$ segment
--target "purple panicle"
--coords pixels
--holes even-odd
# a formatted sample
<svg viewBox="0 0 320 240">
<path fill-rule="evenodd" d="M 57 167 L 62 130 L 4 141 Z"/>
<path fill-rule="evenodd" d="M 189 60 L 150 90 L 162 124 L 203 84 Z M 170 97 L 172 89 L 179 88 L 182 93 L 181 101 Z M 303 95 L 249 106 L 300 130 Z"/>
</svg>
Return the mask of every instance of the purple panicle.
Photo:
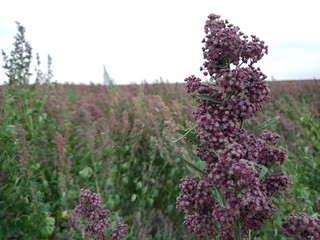
<svg viewBox="0 0 320 240">
<path fill-rule="evenodd" d="M 197 99 L 197 107 L 193 113 L 197 127 L 195 132 L 200 143 L 197 149 L 197 156 L 208 165 L 203 170 L 206 174 L 200 176 L 200 179 L 189 177 L 182 179 L 179 186 L 183 193 L 177 198 L 176 207 L 187 214 L 184 222 L 189 231 L 201 238 L 217 236 L 221 239 L 235 239 L 234 231 L 236 224 L 240 226 L 242 238 L 248 237 L 249 230 L 256 230 L 260 229 L 265 220 L 269 219 L 275 210 L 270 198 L 274 193 L 283 194 L 290 183 L 290 178 L 283 173 L 268 171 L 274 164 L 282 164 L 286 158 L 286 150 L 276 146 L 279 140 L 279 135 L 266 131 L 261 134 L 250 135 L 243 127 L 243 122 L 261 110 L 263 102 L 270 100 L 270 92 L 266 80 L 266 75 L 253 65 L 269 52 L 265 43 L 255 36 L 248 37 L 241 32 L 239 28 L 231 24 L 226 20 L 220 20 L 220 16 L 211 14 L 205 24 L 205 34 L 203 52 L 205 62 L 200 69 L 205 76 L 209 75 L 213 81 L 205 83 L 193 75 L 186 78 L 188 94 Z M 199 94 L 206 95 L 205 99 L 199 98 Z M 223 197 L 224 203 L 220 202 Z M 219 192 L 217 197 L 217 188 Z"/>
<path fill-rule="evenodd" d="M 87 189 L 80 189 L 80 203 L 75 209 L 75 213 L 87 219 L 88 222 L 85 231 L 88 235 L 92 236 L 96 240 L 105 240 L 105 233 L 106 229 L 110 226 L 110 220 L 106 218 L 111 213 L 109 209 L 105 210 L 101 209 L 101 201 L 99 195 Z M 111 239 L 122 239 L 126 234 L 126 230 L 127 224 L 120 223 L 117 228 L 113 231 L 111 235 Z M 116 237 L 112 238 L 113 234 Z"/>
<path fill-rule="evenodd" d="M 299 214 L 301 215 L 291 215 L 288 220 L 284 223 L 282 225 L 281 232 L 287 237 L 293 238 L 297 240 L 316 240 L 320 239 L 320 220 L 319 216 L 315 217 L 312 217 L 306 216 L 303 214 Z"/>
</svg>

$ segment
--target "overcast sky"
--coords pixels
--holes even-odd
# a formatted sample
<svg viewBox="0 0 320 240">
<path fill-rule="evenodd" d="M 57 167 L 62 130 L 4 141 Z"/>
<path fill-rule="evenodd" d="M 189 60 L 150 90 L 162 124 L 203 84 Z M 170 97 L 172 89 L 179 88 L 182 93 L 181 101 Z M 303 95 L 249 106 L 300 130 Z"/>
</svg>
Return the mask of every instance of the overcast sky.
<svg viewBox="0 0 320 240">
<path fill-rule="evenodd" d="M 210 0 L 94 0 L 89 1 L 57 0 L 53 1 L 45 0 L 0 0 L 1 4 L 0 25 L 0 48 L 10 53 L 17 29 L 15 21 L 19 21 L 26 29 L 26 37 L 33 49 L 35 63 L 35 53 L 39 53 L 45 68 L 47 55 L 51 55 L 53 62 L 54 80 L 63 83 L 103 83 L 103 64 L 116 83 L 123 84 L 134 82 L 139 84 L 143 79 L 152 82 L 160 77 L 171 82 L 181 82 L 188 76 L 193 74 L 203 78 L 198 68 L 203 64 L 201 40 L 204 36 L 203 26 L 209 14 L 214 13 L 236 25 L 247 35 L 253 34 L 264 40 L 269 47 L 269 54 L 262 59 L 258 64 L 269 79 L 273 78 L 277 80 L 306 79 L 320 78 L 320 43 L 319 18 L 320 0 L 271 0 L 267 1 L 241 0 L 226 1 Z M 0 73 L 0 83 L 4 82 L 5 76 L 1 68 Z"/>
</svg>

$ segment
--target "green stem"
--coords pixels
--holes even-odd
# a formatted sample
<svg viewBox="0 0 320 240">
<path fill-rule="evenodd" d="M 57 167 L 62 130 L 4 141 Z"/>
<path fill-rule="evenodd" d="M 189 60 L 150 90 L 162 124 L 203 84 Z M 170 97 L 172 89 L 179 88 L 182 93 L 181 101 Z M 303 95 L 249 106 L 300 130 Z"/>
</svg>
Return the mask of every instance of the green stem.
<svg viewBox="0 0 320 240">
<path fill-rule="evenodd" d="M 175 140 L 171 141 L 172 142 L 178 142 L 179 141 L 188 135 L 197 125 L 194 125 L 193 127 L 189 129 L 186 133 L 179 138 Z"/>
<path fill-rule="evenodd" d="M 121 182 L 121 168 L 123 157 L 123 148 L 122 150 L 121 148 L 120 153 L 118 160 L 117 169 L 116 180 L 116 184 L 117 190 L 120 186 Z"/>
<path fill-rule="evenodd" d="M 241 119 L 240 125 L 240 129 L 242 129 L 244 121 L 244 119 Z"/>
<path fill-rule="evenodd" d="M 93 175 L 96 189 L 96 193 L 100 195 L 100 189 L 98 180 L 96 172 L 97 170 L 95 165 L 94 164 L 94 155 L 92 154 L 91 158 L 91 162 L 93 169 Z"/>
<path fill-rule="evenodd" d="M 238 218 L 234 226 L 234 239 L 237 240 L 241 240 L 241 223 L 240 218 Z"/>
<path fill-rule="evenodd" d="M 100 190 L 98 180 L 95 172 L 95 170 L 93 175 L 95 180 L 95 183 L 97 195 L 98 193 L 100 196 Z"/>
<path fill-rule="evenodd" d="M 254 239 L 256 234 L 255 235 L 255 231 L 254 233 L 250 228 L 248 235 L 248 240 L 253 240 Z"/>
</svg>

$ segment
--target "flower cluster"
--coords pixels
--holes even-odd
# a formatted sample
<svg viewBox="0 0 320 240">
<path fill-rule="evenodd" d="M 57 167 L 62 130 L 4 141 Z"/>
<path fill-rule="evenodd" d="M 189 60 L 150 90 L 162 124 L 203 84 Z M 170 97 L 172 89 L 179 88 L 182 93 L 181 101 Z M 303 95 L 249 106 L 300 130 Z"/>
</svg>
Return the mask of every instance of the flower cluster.
<svg viewBox="0 0 320 240">
<path fill-rule="evenodd" d="M 115 229 L 113 230 L 112 231 L 110 235 L 110 240 L 119 240 L 124 238 L 127 234 L 127 225 L 123 223 L 119 223 Z"/>
<path fill-rule="evenodd" d="M 200 237 L 213 236 L 216 222 L 212 215 L 212 211 L 218 206 L 217 202 L 213 199 L 211 194 L 214 189 L 214 186 L 208 180 L 206 176 L 202 176 L 200 180 L 198 181 L 194 178 L 188 176 L 181 180 L 179 187 L 185 194 L 179 196 L 177 200 L 177 208 L 182 211 L 188 213 L 185 219 L 185 224 L 190 231 L 196 234 Z"/>
<path fill-rule="evenodd" d="M 220 20 L 220 16 L 213 14 L 209 15 L 204 27 L 206 35 L 202 42 L 205 44 L 203 51 L 205 62 L 203 65 L 204 69 L 201 66 L 201 71 L 205 69 L 204 74 L 212 76 L 222 69 L 227 68 L 231 64 L 238 66 L 242 63 L 246 63 L 251 66 L 263 57 L 263 55 L 268 53 L 268 49 L 260 39 L 253 35 L 251 37 L 251 41 L 249 41 L 249 37 L 243 34 L 238 27 L 231 24 L 226 20 Z"/>
<path fill-rule="evenodd" d="M 320 239 L 320 220 L 319 216 L 317 217 L 310 217 L 303 215 L 305 214 L 300 214 L 299 216 L 291 215 L 287 221 L 283 224 L 281 230 L 284 234 L 286 237 L 290 237 L 295 239 L 298 240 L 315 240 Z"/>
<path fill-rule="evenodd" d="M 261 109 L 263 102 L 270 99 L 270 94 L 265 75 L 253 65 L 267 53 L 268 49 L 261 40 L 254 36 L 250 39 L 240 31 L 238 27 L 229 24 L 227 20 L 220 20 L 218 15 L 211 14 L 205 25 L 206 36 L 203 41 L 205 45 L 203 51 L 205 62 L 200 69 L 205 75 L 209 75 L 216 81 L 204 84 L 198 77 L 191 76 L 186 79 L 188 93 L 197 100 L 198 105 L 193 114 L 197 125 L 196 134 L 201 143 L 197 150 L 197 156 L 208 165 L 199 179 L 187 177 L 181 180 L 180 187 L 183 193 L 177 198 L 177 208 L 187 214 L 184 223 L 190 231 L 201 238 L 219 236 L 219 239 L 236 239 L 237 232 L 241 232 L 241 238 L 247 238 L 250 230 L 258 230 L 266 219 L 270 218 L 275 209 L 270 198 L 274 193 L 281 194 L 285 192 L 290 182 L 290 178 L 281 172 L 271 171 L 271 167 L 276 164 L 283 164 L 286 158 L 286 150 L 278 146 L 279 135 L 266 131 L 261 133 L 249 134 L 243 127 L 243 121 L 250 118 Z M 207 98 L 199 98 L 200 95 Z"/>
<path fill-rule="evenodd" d="M 76 214 L 80 215 L 84 217 L 89 221 L 86 227 L 85 232 L 90 235 L 96 240 L 105 240 L 105 232 L 107 228 L 108 228 L 110 224 L 110 220 L 107 218 L 110 213 L 110 210 L 105 210 L 101 209 L 101 202 L 100 198 L 98 194 L 94 193 L 87 189 L 80 189 L 80 203 L 75 209 Z M 122 239 L 127 233 L 126 231 L 127 225 L 122 223 L 118 223 L 120 224 L 112 231 L 110 239 L 115 240 Z"/>
</svg>

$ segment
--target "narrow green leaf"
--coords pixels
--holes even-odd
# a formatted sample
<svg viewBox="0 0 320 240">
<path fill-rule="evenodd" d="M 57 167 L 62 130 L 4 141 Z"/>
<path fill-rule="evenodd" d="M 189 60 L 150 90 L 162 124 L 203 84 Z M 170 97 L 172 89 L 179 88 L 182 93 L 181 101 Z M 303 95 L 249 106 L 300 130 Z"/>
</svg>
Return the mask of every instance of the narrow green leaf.
<svg viewBox="0 0 320 240">
<path fill-rule="evenodd" d="M 189 140 L 193 142 L 194 144 L 199 145 L 200 145 L 201 142 L 200 141 L 197 137 L 197 135 L 189 130 L 188 131 L 184 130 L 176 130 L 176 132 L 183 135 L 182 137 L 177 140 L 174 141 L 177 141 L 183 138 L 184 137 L 185 137 Z"/>
<path fill-rule="evenodd" d="M 249 131 L 249 135 L 250 135 L 261 132 L 262 131 L 279 120 L 281 118 L 278 116 L 272 118 L 267 120 L 261 124 L 257 126 Z"/>
<path fill-rule="evenodd" d="M 207 175 L 207 173 L 198 167 L 194 164 L 188 161 L 181 157 L 179 158 L 184 161 L 187 165 L 196 171 L 203 175 Z"/>
<path fill-rule="evenodd" d="M 265 176 L 268 172 L 268 168 L 265 166 L 264 165 L 253 162 L 255 168 L 259 173 L 259 178 L 260 180 L 265 177 Z M 252 162 L 250 161 L 245 159 L 241 159 L 241 161 L 248 162 Z"/>
<path fill-rule="evenodd" d="M 214 98 L 207 94 L 198 94 L 194 95 L 200 100 L 205 100 L 215 104 L 221 104 L 222 102 L 218 100 L 214 99 Z"/>
<path fill-rule="evenodd" d="M 18 176 L 15 180 L 15 185 L 19 185 L 18 184 L 20 180 L 21 177 L 22 179 L 22 175 L 20 176 Z"/>
<path fill-rule="evenodd" d="M 219 154 L 215 151 L 211 149 L 207 148 L 206 150 L 207 150 L 212 153 L 216 156 L 219 157 Z"/>
<path fill-rule="evenodd" d="M 256 235 L 255 231 L 254 233 L 253 230 L 249 229 L 248 236 L 248 240 L 254 240 L 254 239 Z"/>
<path fill-rule="evenodd" d="M 225 203 L 224 198 L 219 188 L 215 188 L 212 192 L 212 193 L 214 197 L 219 203 L 222 207 L 225 207 Z"/>
</svg>

